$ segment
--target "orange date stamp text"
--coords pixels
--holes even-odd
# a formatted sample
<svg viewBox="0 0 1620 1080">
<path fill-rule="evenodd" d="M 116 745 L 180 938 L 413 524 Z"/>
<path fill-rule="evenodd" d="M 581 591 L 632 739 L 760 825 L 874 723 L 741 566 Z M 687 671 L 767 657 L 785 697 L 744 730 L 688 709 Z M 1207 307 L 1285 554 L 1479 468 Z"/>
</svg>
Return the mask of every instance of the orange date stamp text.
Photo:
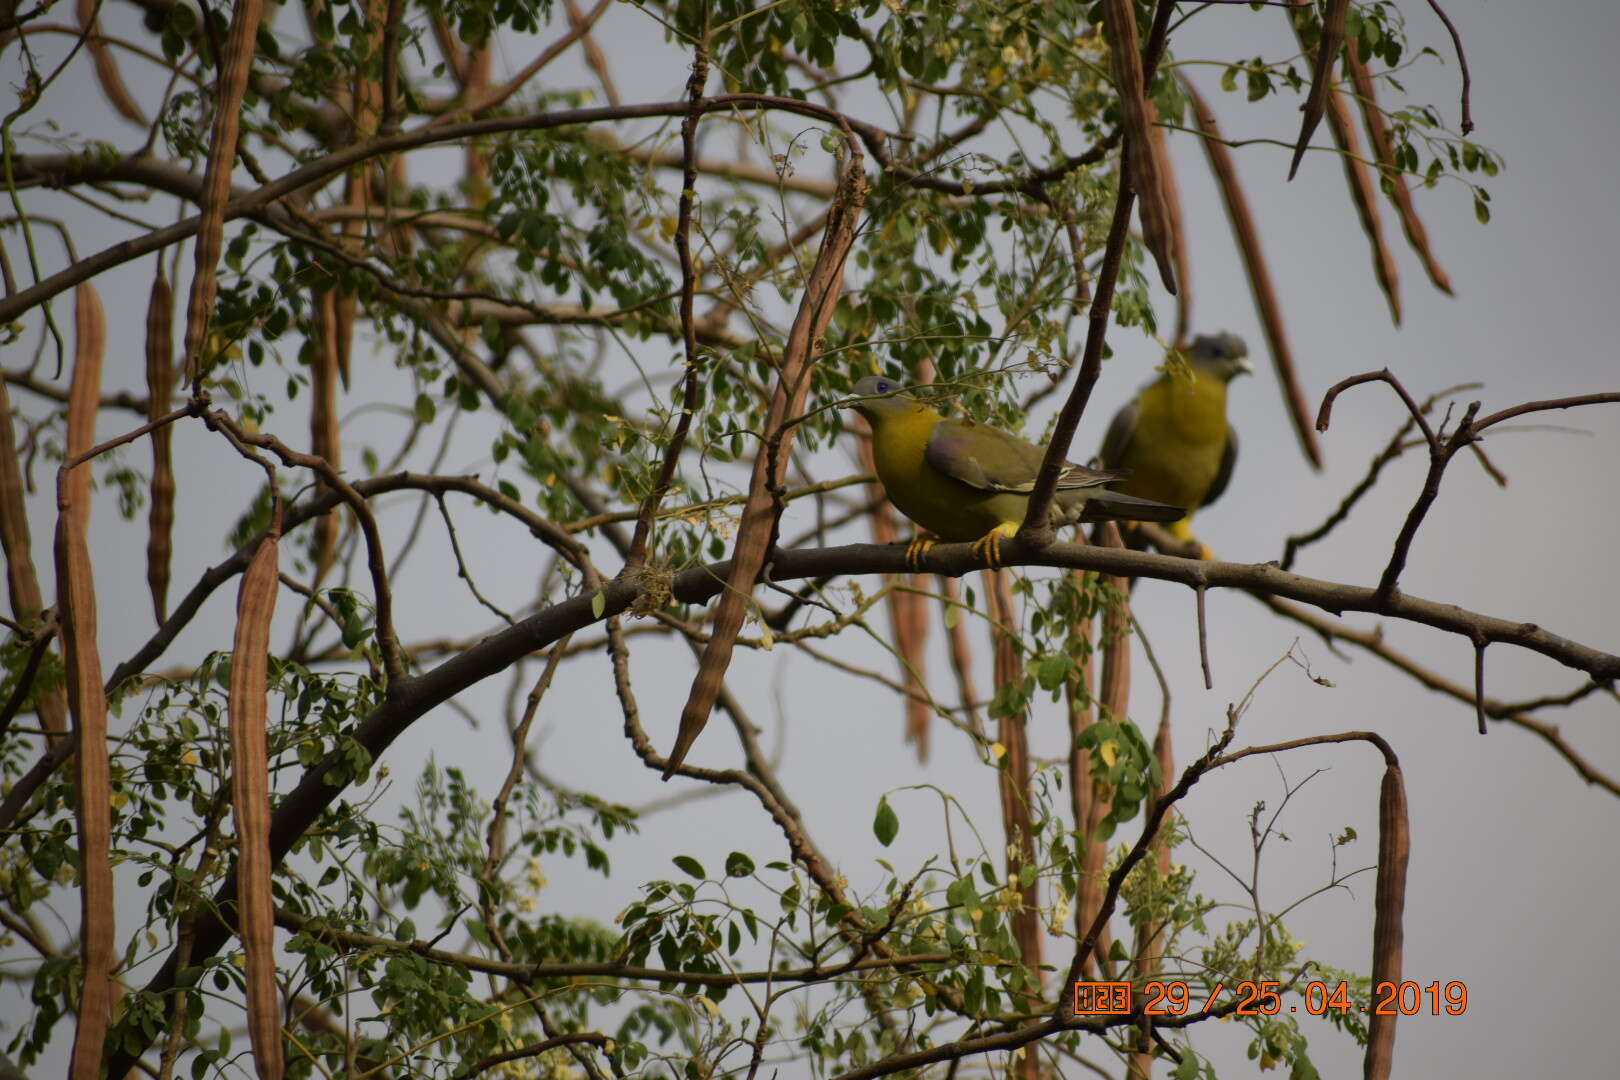
<svg viewBox="0 0 1620 1080">
<path fill-rule="evenodd" d="M 1340 1015 L 1353 1012 L 1371 1015 L 1461 1015 L 1467 1008 L 1468 992 L 1465 982 L 1379 982 L 1364 1004 L 1350 994 L 1347 983 L 1309 982 L 1296 992 L 1275 981 L 1224 983 L 1194 989 L 1183 981 L 1153 981 L 1144 983 L 1139 989 L 1126 982 L 1076 982 L 1074 986 L 1074 1016 L 1131 1015 L 1138 1004 L 1143 1016 L 1183 1016 L 1192 1013 L 1253 1016 L 1303 1012 L 1319 1016 L 1334 1012 Z M 1283 1002 L 1284 992 L 1300 1000 L 1291 1004 Z"/>
</svg>

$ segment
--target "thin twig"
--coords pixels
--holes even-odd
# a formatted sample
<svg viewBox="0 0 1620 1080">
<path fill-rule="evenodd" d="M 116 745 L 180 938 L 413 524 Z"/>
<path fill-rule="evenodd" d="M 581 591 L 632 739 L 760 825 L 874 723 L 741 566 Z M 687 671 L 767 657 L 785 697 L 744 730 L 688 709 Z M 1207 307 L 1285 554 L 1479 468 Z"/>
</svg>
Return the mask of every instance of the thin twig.
<svg viewBox="0 0 1620 1080">
<path fill-rule="evenodd" d="M 1481 705 L 1488 717 L 1527 730 L 1546 741 L 1585 781 L 1620 797 L 1620 781 L 1598 770 L 1572 748 L 1554 725 L 1524 714 L 1540 708 L 1566 706 L 1583 699 L 1604 686 L 1590 680 L 1572 692 L 1513 703 L 1489 699 L 1479 702 L 1471 689 L 1434 671 L 1387 645 L 1380 630 L 1369 631 L 1347 626 L 1273 596 L 1252 593 L 1255 599 L 1276 613 L 1298 622 L 1316 632 L 1332 648 L 1337 641 L 1354 644 L 1415 679 L 1419 684 L 1470 706 Z"/>
<path fill-rule="evenodd" d="M 1429 5 L 1445 26 L 1451 37 L 1458 57 L 1462 78 L 1461 101 L 1461 133 L 1465 136 L 1471 133 L 1474 127 L 1471 112 L 1471 76 L 1460 35 L 1449 17 L 1436 0 L 1428 0 Z"/>
<path fill-rule="evenodd" d="M 697 273 L 691 245 L 692 221 L 697 192 L 696 139 L 703 95 L 709 72 L 707 33 L 708 5 L 704 5 L 704 31 L 695 49 L 686 94 L 692 106 L 682 121 L 683 184 L 679 199 L 675 240 L 681 275 L 679 314 L 685 358 L 681 406 L 672 437 L 665 448 L 658 475 L 639 509 L 624 573 L 638 570 L 646 560 L 653 522 L 661 502 L 673 480 L 692 423 L 702 403 L 703 386 L 697 330 L 694 317 L 694 300 L 697 287 Z"/>
<path fill-rule="evenodd" d="M 486 608 L 510 626 L 514 621 L 511 615 L 485 597 L 479 589 L 468 568 L 460 547 L 455 526 L 444 500 L 442 493 L 434 493 L 432 497 L 437 504 L 446 527 L 457 569 L 458 576 L 464 580 L 475 598 Z"/>
<path fill-rule="evenodd" d="M 1208 649 L 1208 641 L 1206 611 L 1206 588 L 1200 583 L 1195 588 L 1197 625 L 1198 626 L 1200 659 L 1206 690 L 1213 690 L 1212 674 Z"/>
</svg>

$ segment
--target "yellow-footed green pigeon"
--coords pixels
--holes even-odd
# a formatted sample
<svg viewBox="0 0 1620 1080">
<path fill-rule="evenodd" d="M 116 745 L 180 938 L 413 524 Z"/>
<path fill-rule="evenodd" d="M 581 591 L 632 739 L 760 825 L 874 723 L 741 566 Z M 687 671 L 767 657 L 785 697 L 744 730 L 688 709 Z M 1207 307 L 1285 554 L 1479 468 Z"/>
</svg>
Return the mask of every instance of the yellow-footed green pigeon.
<svg viewBox="0 0 1620 1080">
<path fill-rule="evenodd" d="M 1197 337 L 1186 351 L 1186 366 L 1169 364 L 1159 378 L 1143 387 L 1134 400 L 1115 415 L 1105 436 L 1100 455 L 1103 466 L 1125 470 L 1127 476 L 1116 484 L 1117 490 L 1137 497 L 1186 507 L 1189 512 L 1171 525 L 1169 530 L 1184 543 L 1194 542 L 1190 526 L 1192 512 L 1215 501 L 1226 490 L 1237 455 L 1238 439 L 1227 417 L 1227 387 L 1232 377 L 1252 371 L 1244 341 L 1236 335 L 1227 333 Z M 1200 545 L 1205 558 L 1213 557 L 1208 548 Z"/>
<path fill-rule="evenodd" d="M 891 502 L 912 521 L 944 541 L 975 541 L 993 566 L 998 563 L 1001 538 L 1015 534 L 1022 521 L 1045 453 L 1041 446 L 992 426 L 967 419 L 950 419 L 905 392 L 898 382 L 878 375 L 860 379 L 843 405 L 859 412 L 871 424 L 876 472 Z M 1186 509 L 1109 490 L 1125 474 L 1066 463 L 1059 477 L 1052 508 L 1054 526 L 1084 520 L 1118 519 L 1169 522 L 1183 518 Z"/>
</svg>

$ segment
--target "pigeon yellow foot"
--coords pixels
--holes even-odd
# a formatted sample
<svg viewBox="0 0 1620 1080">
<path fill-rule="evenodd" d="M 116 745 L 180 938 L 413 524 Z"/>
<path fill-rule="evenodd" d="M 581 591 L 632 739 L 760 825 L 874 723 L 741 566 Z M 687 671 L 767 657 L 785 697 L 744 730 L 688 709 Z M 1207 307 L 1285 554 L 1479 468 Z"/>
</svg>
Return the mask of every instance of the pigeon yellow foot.
<svg viewBox="0 0 1620 1080">
<path fill-rule="evenodd" d="M 926 554 L 937 542 L 935 538 L 926 534 L 919 533 L 908 543 L 906 551 L 906 562 L 913 572 L 920 571 L 922 560 Z"/>
<path fill-rule="evenodd" d="M 1003 538 L 1009 538 L 1015 535 L 1019 526 L 1015 523 L 1001 523 L 973 543 L 972 550 L 986 560 L 988 569 L 999 569 L 1001 565 L 1001 556 L 1000 549 Z"/>
<path fill-rule="evenodd" d="M 1210 547 L 1199 539 L 1192 533 L 1189 516 L 1173 523 L 1168 526 L 1167 530 L 1172 536 L 1183 544 L 1189 546 L 1196 545 L 1199 551 L 1198 558 L 1203 561 L 1214 561 L 1216 557 Z"/>
</svg>

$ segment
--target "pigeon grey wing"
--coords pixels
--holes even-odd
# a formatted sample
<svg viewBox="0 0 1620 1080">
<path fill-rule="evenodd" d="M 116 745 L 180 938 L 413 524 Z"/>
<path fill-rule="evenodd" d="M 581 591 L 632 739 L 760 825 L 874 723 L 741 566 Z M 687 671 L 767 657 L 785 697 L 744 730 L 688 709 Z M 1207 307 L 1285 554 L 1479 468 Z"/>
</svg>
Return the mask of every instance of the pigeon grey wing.
<svg viewBox="0 0 1620 1080">
<path fill-rule="evenodd" d="M 1124 459 L 1129 446 L 1135 436 L 1138 420 L 1137 403 L 1135 398 L 1116 412 L 1105 435 L 1099 456 L 1104 467 L 1118 467 Z"/>
<path fill-rule="evenodd" d="M 925 459 L 935 469 L 973 488 L 987 492 L 1024 494 L 1032 489 L 1044 457 L 1044 448 L 992 426 L 956 420 L 947 420 L 936 424 L 925 451 Z M 1096 470 L 1066 462 L 1056 485 L 1057 492 L 1069 492 L 1097 487 L 1122 478 L 1126 474 L 1115 471 Z"/>
<path fill-rule="evenodd" d="M 1229 424 L 1226 441 L 1218 471 L 1199 506 L 1209 506 L 1226 490 L 1232 474 L 1238 452 L 1238 438 L 1234 429 Z"/>
<path fill-rule="evenodd" d="M 1129 473 L 1124 470 L 1099 470 L 1066 462 L 1064 470 L 1060 473 L 1056 488 L 1059 492 L 1096 488 L 1124 479 Z"/>
<path fill-rule="evenodd" d="M 1042 449 L 1016 436 L 989 425 L 959 420 L 946 420 L 936 424 L 925 450 L 925 459 L 929 465 L 946 475 L 978 490 L 990 492 L 1027 492 L 1032 486 L 1042 459 Z"/>
</svg>

